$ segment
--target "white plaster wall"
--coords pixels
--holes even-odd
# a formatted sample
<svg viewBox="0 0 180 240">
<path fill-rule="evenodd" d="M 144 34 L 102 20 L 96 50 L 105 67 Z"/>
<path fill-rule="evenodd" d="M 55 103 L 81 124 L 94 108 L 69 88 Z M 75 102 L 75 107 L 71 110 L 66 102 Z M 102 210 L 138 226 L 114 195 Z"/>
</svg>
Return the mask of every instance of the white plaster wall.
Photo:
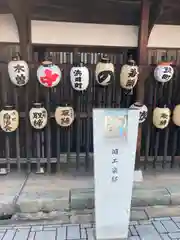
<svg viewBox="0 0 180 240">
<path fill-rule="evenodd" d="M 37 44 L 52 44 L 75 45 L 83 45 L 110 46 L 133 47 L 137 47 L 138 41 L 138 27 L 130 25 L 129 26 L 121 25 L 90 24 L 78 23 L 57 22 L 43 21 L 36 21 L 31 21 L 32 25 L 32 43 Z M 159 48 L 180 48 L 180 26 L 170 25 L 155 25 L 150 36 L 149 40 L 148 47 Z M 15 43 L 19 42 L 18 32 L 15 21 L 11 14 L 0 14 L 0 42 L 4 42 Z"/>
<path fill-rule="evenodd" d="M 149 40 L 148 47 L 163 48 L 180 48 L 180 26 L 176 25 L 155 25 L 151 33 Z"/>
<path fill-rule="evenodd" d="M 77 45 L 88 45 L 111 46 L 126 46 L 137 47 L 137 38 L 138 30 L 136 26 L 113 25 L 95 24 L 74 23 L 58 22 L 32 21 L 32 42 L 35 43 L 58 44 Z"/>
<path fill-rule="evenodd" d="M 12 15 L 10 14 L 0 14 L 0 42 L 16 43 L 19 42 L 19 39 L 17 27 L 14 19 Z"/>
</svg>

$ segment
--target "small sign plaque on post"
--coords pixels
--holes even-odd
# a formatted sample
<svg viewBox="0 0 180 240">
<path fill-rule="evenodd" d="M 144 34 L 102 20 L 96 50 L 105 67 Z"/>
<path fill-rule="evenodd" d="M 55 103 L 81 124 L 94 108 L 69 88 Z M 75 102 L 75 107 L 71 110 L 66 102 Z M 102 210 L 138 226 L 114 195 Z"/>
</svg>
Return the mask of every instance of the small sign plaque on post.
<svg viewBox="0 0 180 240">
<path fill-rule="evenodd" d="M 128 229 L 130 214 L 130 210 L 134 172 L 135 157 L 137 138 L 139 115 L 139 111 L 130 109 L 93 109 L 93 124 L 94 146 L 94 168 L 95 190 L 95 209 L 96 231 L 96 240 L 102 240 L 127 239 L 128 235 Z"/>
</svg>

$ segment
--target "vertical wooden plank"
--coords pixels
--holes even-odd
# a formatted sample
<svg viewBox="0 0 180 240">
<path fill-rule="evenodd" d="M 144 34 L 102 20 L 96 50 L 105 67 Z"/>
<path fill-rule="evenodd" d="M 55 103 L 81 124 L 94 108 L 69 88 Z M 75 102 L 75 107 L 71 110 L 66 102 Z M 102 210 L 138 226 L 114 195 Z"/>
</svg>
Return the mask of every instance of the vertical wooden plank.
<svg viewBox="0 0 180 240">
<path fill-rule="evenodd" d="M 175 163 L 175 158 L 177 150 L 178 140 L 179 127 L 175 126 L 173 126 L 174 133 L 173 136 L 172 148 L 171 159 L 170 167 L 173 168 Z"/>
<path fill-rule="evenodd" d="M 7 67 L 4 63 L 2 69 L 2 80 L 3 84 L 1 85 L 2 87 L 2 93 L 3 103 L 3 107 L 7 105 L 9 105 L 8 102 L 8 85 L 9 81 L 7 73 Z M 7 170 L 8 174 L 11 170 L 10 159 L 10 134 L 12 133 L 5 133 L 4 131 L 5 137 L 5 154 Z"/>
<path fill-rule="evenodd" d="M 61 168 L 60 163 L 60 159 L 61 149 L 60 151 L 61 147 L 60 149 L 61 142 L 60 144 L 60 126 L 57 126 L 57 133 L 56 137 L 57 147 L 56 146 L 57 150 L 57 172 L 61 171 L 60 170 L 60 166 Z"/>
<path fill-rule="evenodd" d="M 122 64 L 121 59 L 121 54 L 118 54 L 116 59 L 115 72 L 116 76 L 115 74 L 115 79 L 116 79 L 118 80 L 114 82 L 113 87 L 113 92 L 112 90 L 113 98 L 114 106 L 112 107 L 123 107 L 121 106 L 122 96 L 122 88 L 119 86 L 120 82 L 120 73 Z"/>
<path fill-rule="evenodd" d="M 148 97 L 147 103 L 148 111 L 148 116 L 146 122 L 145 121 L 143 128 L 144 126 L 145 138 L 145 152 L 144 169 L 146 169 L 147 168 L 148 160 L 150 152 L 150 141 L 152 126 L 152 112 L 153 106 L 152 108 L 153 102 L 153 78 L 151 75 L 146 86 L 146 93 Z"/>
<path fill-rule="evenodd" d="M 159 150 L 160 144 L 160 135 L 163 130 L 155 128 L 154 131 L 155 140 L 154 153 L 153 168 L 156 168 L 156 162 L 157 164 Z M 162 106 L 163 102 L 163 85 L 158 82 L 157 81 L 155 86 L 156 88 L 156 92 L 155 90 L 156 95 L 154 99 L 154 109 L 156 105 L 158 106 Z"/>
<path fill-rule="evenodd" d="M 35 132 L 36 140 L 36 156 L 37 160 L 36 165 L 36 169 L 37 173 L 40 173 L 40 166 L 41 168 L 40 160 L 40 156 L 41 152 L 40 154 L 41 149 L 40 138 L 40 132 L 38 131 Z"/>
<path fill-rule="evenodd" d="M 80 113 L 81 101 L 80 103 L 81 97 L 81 93 L 77 91 L 75 92 L 74 90 L 74 94 L 76 101 L 76 117 L 75 121 L 76 133 L 76 169 L 78 170 L 80 166 L 80 145 L 81 129 L 81 122 Z M 74 62 L 76 62 L 76 63 L 80 61 L 78 53 L 79 49 L 78 51 L 78 48 L 75 48 L 74 51 Z"/>
<path fill-rule="evenodd" d="M 149 28 L 149 20 L 150 4 L 149 0 L 142 0 L 141 3 L 141 9 L 140 26 L 139 30 L 138 47 L 138 61 L 140 73 L 139 76 L 139 80 L 137 84 L 136 95 L 136 101 L 138 101 L 142 103 L 144 102 L 144 83 L 146 79 L 148 74 L 148 70 L 147 66 L 148 62 L 148 52 L 147 48 L 149 31 L 148 26 Z M 141 141 L 142 129 L 140 124 L 138 134 L 138 139 L 136 153 L 136 160 L 135 167 L 137 170 L 140 166 L 141 145 Z"/>
<path fill-rule="evenodd" d="M 18 129 L 16 131 L 16 154 L 17 164 L 18 172 L 22 171 L 21 170 L 20 154 L 20 141 L 19 130 L 19 126 Z M 18 112 L 19 112 L 18 101 L 18 88 L 15 88 L 14 86 L 14 93 L 15 107 Z M 20 120 L 19 120 L 20 122 L 22 121 Z"/>
<path fill-rule="evenodd" d="M 90 135 L 91 127 L 91 123 L 90 119 L 91 121 L 92 107 L 92 86 L 93 74 L 91 70 L 90 73 L 90 84 L 88 88 L 86 97 L 87 113 L 87 118 L 85 120 L 85 130 L 86 134 L 85 141 L 85 154 L 86 152 L 85 161 L 85 169 L 87 172 L 89 168 L 89 164 L 90 158 L 89 159 L 90 142 Z"/>
<path fill-rule="evenodd" d="M 71 161 L 70 163 L 71 147 L 71 140 L 72 140 L 71 138 L 72 126 L 69 126 L 69 127 L 65 129 L 66 140 L 67 148 L 67 152 L 66 156 L 67 160 L 67 166 L 70 166 Z M 67 104 L 67 102 L 70 103 L 72 106 L 72 100 L 70 99 L 73 99 L 73 94 L 70 82 L 68 84 L 64 82 L 64 92 L 65 96 L 64 97 Z M 71 64 L 70 67 L 67 67 L 67 64 L 65 69 L 66 71 L 65 77 L 66 75 L 65 79 L 66 79 L 70 76 L 69 75 Z"/>
<path fill-rule="evenodd" d="M 61 146 L 60 137 L 60 127 L 61 126 L 57 125 L 56 141 L 57 157 L 57 169 L 56 169 L 58 173 L 60 170 L 60 166 L 61 168 L 60 164 L 60 160 L 61 148 L 60 144 Z M 57 99 L 56 105 L 58 105 L 55 107 L 59 106 L 60 102 L 60 89 L 59 85 L 56 89 L 57 91 L 57 95 L 56 99 Z M 62 79 L 64 79 L 64 75 L 63 74 Z"/>
<path fill-rule="evenodd" d="M 76 97 L 76 169 L 78 170 L 80 166 L 80 145 L 81 127 L 80 120 L 81 122 L 80 115 L 80 93 L 77 92 L 75 93 Z"/>
<path fill-rule="evenodd" d="M 169 124 L 169 126 L 165 129 L 164 144 L 163 159 L 162 164 L 162 168 L 165 168 L 167 159 L 168 150 L 169 136 L 171 124 Z M 171 81 L 167 83 L 167 89 L 166 87 L 167 92 L 167 96 L 165 94 L 165 98 L 167 97 L 167 107 L 170 107 L 171 105 L 171 101 L 173 88 L 173 84 L 175 79 L 172 79 Z"/>
<path fill-rule="evenodd" d="M 47 153 L 47 172 L 50 173 L 51 173 L 51 122 L 50 113 L 51 115 L 50 108 L 50 101 L 51 103 L 50 95 L 50 91 L 52 91 L 48 88 L 49 89 L 45 89 L 46 99 L 46 108 L 48 115 L 48 121 L 46 129 L 46 141 L 47 145 L 46 143 Z"/>
<path fill-rule="evenodd" d="M 31 34 L 31 30 L 30 9 L 30 5 L 26 2 L 22 0 L 18 0 L 16 1 L 12 0 L 8 0 L 8 4 L 10 8 L 15 19 L 17 25 L 20 43 L 20 53 L 22 57 L 23 60 L 27 61 L 32 59 L 32 55 Z M 27 117 L 29 114 L 29 100 L 28 83 L 25 87 L 25 92 L 24 90 L 25 98 L 25 119 L 26 143 L 25 142 L 26 148 L 26 155 L 27 161 L 28 171 L 29 173 L 31 169 L 30 158 L 30 148 L 31 150 L 30 141 L 30 129 L 29 118 Z"/>
<path fill-rule="evenodd" d="M 153 167 L 154 168 L 156 168 L 156 163 L 158 158 L 158 154 L 160 139 L 160 130 L 158 129 L 154 130 L 156 131 L 155 143 L 154 152 Z"/>
<path fill-rule="evenodd" d="M 41 155 L 41 140 L 40 138 L 41 130 L 39 131 L 35 129 L 34 130 L 36 142 L 36 160 L 37 158 L 36 167 L 36 172 L 39 173 L 40 173 L 40 169 L 41 165 L 40 161 Z M 39 84 L 37 80 L 35 84 L 36 87 L 35 92 L 35 100 L 37 104 L 39 101 Z"/>
<path fill-rule="evenodd" d="M 172 137 L 171 152 L 172 150 L 171 157 L 171 161 L 170 166 L 172 169 L 175 165 L 175 159 L 177 154 L 178 157 L 179 153 L 179 137 L 179 132 L 180 128 L 177 126 L 173 124 L 172 129 Z M 178 105 L 180 101 L 179 90 L 179 69 L 180 62 L 176 64 L 178 64 L 178 68 L 176 65 L 175 74 L 175 78 L 173 80 L 173 87 L 172 100 L 171 105 L 174 107 L 177 103 Z M 177 57 L 178 55 L 179 51 L 178 53 L 177 51 Z"/>
<path fill-rule="evenodd" d="M 25 133 L 26 139 L 25 137 L 26 153 L 27 164 L 27 168 L 28 174 L 31 170 L 31 163 L 30 159 L 31 155 L 31 147 L 30 136 L 31 132 L 30 127 L 29 117 L 26 116 L 29 116 L 29 98 L 28 83 L 25 87 L 24 93 L 25 95 L 25 129 L 26 135 Z M 31 70 L 31 65 L 29 66 L 30 68 Z M 31 75 L 30 76 L 31 78 Z"/>
</svg>

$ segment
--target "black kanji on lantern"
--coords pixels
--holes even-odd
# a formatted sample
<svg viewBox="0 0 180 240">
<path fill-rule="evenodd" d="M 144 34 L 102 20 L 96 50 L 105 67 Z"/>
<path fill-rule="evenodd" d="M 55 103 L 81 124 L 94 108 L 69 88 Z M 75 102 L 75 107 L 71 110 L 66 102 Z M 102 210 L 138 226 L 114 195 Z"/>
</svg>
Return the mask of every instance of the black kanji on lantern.
<svg viewBox="0 0 180 240">
<path fill-rule="evenodd" d="M 39 112 L 34 112 L 33 114 L 33 118 L 36 119 L 43 118 L 43 113 L 42 112 L 38 113 Z"/>
<path fill-rule="evenodd" d="M 168 119 L 168 115 L 166 113 L 162 113 L 160 117 L 160 118 L 167 119 Z"/>
<path fill-rule="evenodd" d="M 16 79 L 18 85 L 22 85 L 26 83 L 25 82 L 26 78 L 25 78 L 24 74 L 20 74 L 22 75 L 17 75 L 15 79 Z"/>
<path fill-rule="evenodd" d="M 62 110 L 62 116 L 69 116 L 69 111 L 67 110 Z"/>
<path fill-rule="evenodd" d="M 134 78 L 137 74 L 137 71 L 134 67 L 133 70 L 132 68 L 128 74 L 128 77 L 130 77 Z"/>
<path fill-rule="evenodd" d="M 80 76 L 82 76 L 82 72 L 79 70 L 74 70 L 74 72 L 73 72 L 75 77 Z"/>
<path fill-rule="evenodd" d="M 75 86 L 74 84 L 75 88 L 80 88 L 81 90 L 82 86 L 82 83 L 79 83 L 75 82 Z"/>
<path fill-rule="evenodd" d="M 134 85 L 135 80 L 133 79 L 134 80 L 128 79 L 127 84 L 126 82 L 126 87 L 133 87 Z"/>
<path fill-rule="evenodd" d="M 80 88 L 81 90 L 82 86 L 82 82 L 80 81 L 82 81 L 81 76 L 77 76 L 76 78 L 75 76 L 75 85 L 74 83 L 75 88 Z M 78 71 L 80 70 L 75 70 Z M 81 74 L 81 71 L 80 72 Z"/>
<path fill-rule="evenodd" d="M 170 67 L 164 67 L 164 69 L 163 73 L 172 73 L 172 68 Z"/>
<path fill-rule="evenodd" d="M 70 122 L 70 121 L 69 117 L 65 117 L 61 119 L 61 123 L 62 125 L 67 124 L 71 123 Z"/>
<path fill-rule="evenodd" d="M 162 77 L 163 80 L 169 80 L 169 79 L 171 76 L 167 74 L 163 74 Z"/>
<path fill-rule="evenodd" d="M 146 111 L 142 111 L 141 113 L 140 111 L 140 116 L 139 121 L 142 121 L 146 119 L 147 117 L 147 112 Z"/>
<path fill-rule="evenodd" d="M 43 123 L 43 120 L 39 118 L 40 119 L 34 120 L 34 126 L 37 127 L 35 126 L 41 127 Z"/>
<path fill-rule="evenodd" d="M 7 112 L 3 117 L 4 125 L 4 129 L 7 131 L 11 131 L 12 127 L 10 126 L 11 124 L 11 117 Z"/>
<path fill-rule="evenodd" d="M 18 73 L 25 72 L 24 66 L 17 64 L 18 65 L 14 66 L 14 71 Z"/>
<path fill-rule="evenodd" d="M 161 120 L 159 124 L 161 126 L 166 125 L 167 124 L 167 120 Z"/>
</svg>

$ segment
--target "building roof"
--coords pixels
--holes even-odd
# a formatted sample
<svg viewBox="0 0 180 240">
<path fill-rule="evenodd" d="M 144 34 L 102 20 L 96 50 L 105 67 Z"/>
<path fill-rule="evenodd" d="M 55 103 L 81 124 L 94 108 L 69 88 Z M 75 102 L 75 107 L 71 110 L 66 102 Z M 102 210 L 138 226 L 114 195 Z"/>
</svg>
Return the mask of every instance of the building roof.
<svg viewBox="0 0 180 240">
<path fill-rule="evenodd" d="M 82 0 L 29 0 L 32 7 L 31 10 L 31 19 L 36 20 L 64 21 L 76 22 L 95 23 L 115 24 L 128 25 L 139 25 L 140 18 L 141 0 Z M 156 24 L 174 24 L 180 25 L 180 0 L 149 0 L 154 3 L 151 11 L 154 11 L 156 7 L 156 3 L 160 1 L 162 2 L 162 11 L 160 16 L 157 20 Z M 0 13 L 9 13 L 11 12 L 7 5 L 8 0 L 0 0 Z"/>
</svg>

